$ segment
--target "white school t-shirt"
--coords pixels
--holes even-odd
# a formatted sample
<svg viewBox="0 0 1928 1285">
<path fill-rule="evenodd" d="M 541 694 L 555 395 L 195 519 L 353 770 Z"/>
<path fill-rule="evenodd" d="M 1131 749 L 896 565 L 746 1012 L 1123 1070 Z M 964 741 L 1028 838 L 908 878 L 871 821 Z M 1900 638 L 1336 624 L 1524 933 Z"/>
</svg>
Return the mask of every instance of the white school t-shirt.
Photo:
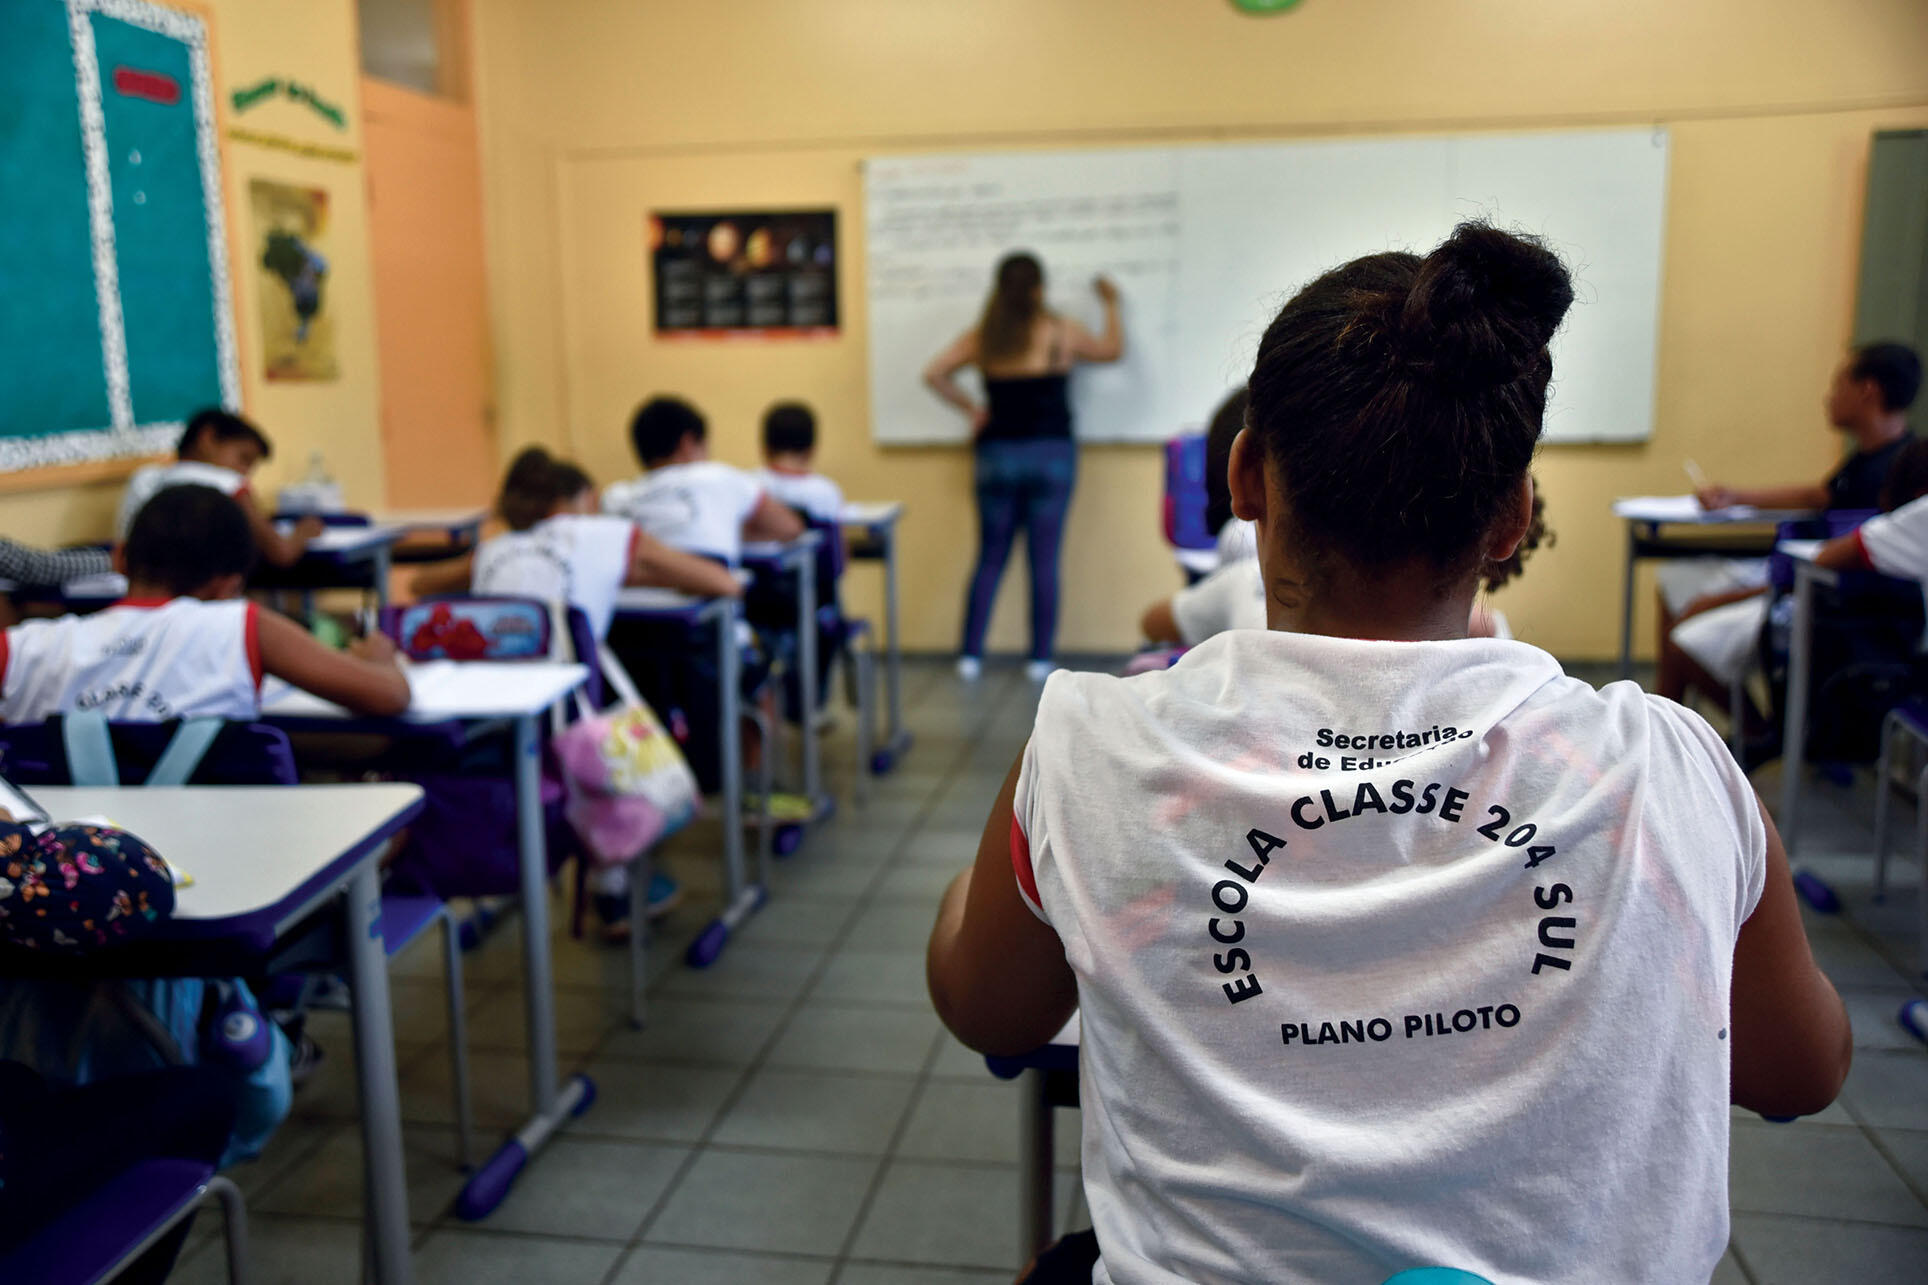
<svg viewBox="0 0 1928 1285">
<path fill-rule="evenodd" d="M 1883 574 L 1928 582 L 1928 497 L 1922 497 L 1885 514 L 1870 517 L 1857 528 L 1858 543 L 1870 566 Z"/>
<path fill-rule="evenodd" d="M 0 723 L 35 723 L 61 712 L 98 711 L 114 722 L 159 722 L 196 717 L 251 719 L 259 715 L 262 671 L 258 635 L 258 607 L 243 599 L 207 601 L 184 597 L 161 602 L 125 602 L 91 615 L 29 621 L 8 630 L 0 639 Z"/>
<path fill-rule="evenodd" d="M 214 487 L 231 496 L 240 497 L 248 490 L 248 479 L 245 475 L 222 466 L 194 461 L 177 460 L 170 463 L 141 467 L 129 478 L 117 512 L 115 531 L 116 541 L 124 541 L 140 509 L 164 488 L 179 485 L 202 485 Z"/>
<path fill-rule="evenodd" d="M 502 533 L 483 542 L 475 553 L 471 581 L 473 593 L 530 597 L 548 602 L 563 601 L 582 610 L 599 640 L 607 635 L 618 594 L 627 580 L 640 530 L 630 519 L 620 516 L 559 514 L 525 531 Z"/>
<path fill-rule="evenodd" d="M 1223 565 L 1196 583 L 1179 590 L 1172 598 L 1172 613 L 1182 641 L 1187 646 L 1194 646 L 1217 634 L 1234 629 L 1263 629 L 1268 627 L 1264 585 L 1257 558 L 1243 558 Z"/>
<path fill-rule="evenodd" d="M 1015 792 L 1014 862 L 1026 898 L 1063 940 L 1082 1006 L 1083 1180 L 1103 1257 L 1094 1282 L 1375 1282 L 1408 1267 L 1443 1264 L 1508 1285 L 1706 1281 L 1728 1243 L 1729 994 L 1734 943 L 1764 884 L 1765 833 L 1753 790 L 1705 721 L 1624 681 L 1595 692 L 1530 645 L 1487 639 L 1398 644 L 1236 630 L 1195 648 L 1169 669 L 1127 678 L 1061 671 L 1047 682 Z"/>
<path fill-rule="evenodd" d="M 748 473 L 718 461 L 705 460 L 660 467 L 629 481 L 611 484 L 602 495 L 604 512 L 628 517 L 646 533 L 674 548 L 721 558 L 734 565 L 741 559 L 743 525 L 760 505 L 764 488 Z"/>
<path fill-rule="evenodd" d="M 844 504 L 844 496 L 838 484 L 826 476 L 812 472 L 803 473 L 787 472 L 767 467 L 758 471 L 755 476 L 765 491 L 787 506 L 821 522 L 835 522 L 839 520 Z"/>
</svg>

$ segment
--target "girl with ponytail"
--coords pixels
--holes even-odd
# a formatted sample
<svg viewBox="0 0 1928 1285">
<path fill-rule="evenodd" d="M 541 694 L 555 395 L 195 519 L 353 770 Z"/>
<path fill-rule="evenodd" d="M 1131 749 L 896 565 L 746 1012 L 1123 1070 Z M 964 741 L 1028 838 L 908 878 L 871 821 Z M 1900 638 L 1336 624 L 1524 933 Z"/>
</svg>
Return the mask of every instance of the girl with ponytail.
<svg viewBox="0 0 1928 1285">
<path fill-rule="evenodd" d="M 1336 267 L 1290 298 L 1265 333 L 1249 381 L 1249 414 L 1228 461 L 1233 511 L 1256 525 L 1268 628 L 1218 634 L 1163 671 L 1129 677 L 1059 672 L 1045 685 L 1031 737 L 992 809 L 975 864 L 946 892 L 929 947 L 929 984 L 939 1015 L 967 1045 L 1009 1055 L 1046 1043 L 1075 1010 L 1081 1019 L 1085 1186 L 1095 1232 L 1042 1258 L 1031 1280 L 1377 1282 L 1408 1268 L 1449 1266 L 1495 1281 L 1660 1283 L 1708 1279 L 1727 1246 L 1729 1102 L 1780 1117 L 1822 1110 L 1843 1083 L 1851 1046 L 1844 1008 L 1808 951 L 1780 839 L 1720 738 L 1699 716 L 1624 682 L 1596 691 L 1528 643 L 1465 636 L 1477 584 L 1513 555 L 1532 523 L 1531 468 L 1555 371 L 1548 344 L 1574 299 L 1567 269 L 1537 241 L 1468 223 L 1429 254 L 1379 253 Z"/>
</svg>

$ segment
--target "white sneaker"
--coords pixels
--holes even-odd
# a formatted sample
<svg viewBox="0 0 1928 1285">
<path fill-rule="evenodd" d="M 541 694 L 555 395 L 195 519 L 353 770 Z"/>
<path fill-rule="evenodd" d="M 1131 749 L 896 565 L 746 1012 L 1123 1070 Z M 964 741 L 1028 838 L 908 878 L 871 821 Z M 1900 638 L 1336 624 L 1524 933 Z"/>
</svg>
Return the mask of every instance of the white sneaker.
<svg viewBox="0 0 1928 1285">
<path fill-rule="evenodd" d="M 956 672 L 959 679 L 966 682 L 975 682 L 980 678 L 982 661 L 978 658 L 970 656 L 960 656 L 956 665 Z"/>
<path fill-rule="evenodd" d="M 1026 676 L 1031 682 L 1042 683 L 1058 668 L 1051 660 L 1030 660 L 1025 667 Z"/>
</svg>

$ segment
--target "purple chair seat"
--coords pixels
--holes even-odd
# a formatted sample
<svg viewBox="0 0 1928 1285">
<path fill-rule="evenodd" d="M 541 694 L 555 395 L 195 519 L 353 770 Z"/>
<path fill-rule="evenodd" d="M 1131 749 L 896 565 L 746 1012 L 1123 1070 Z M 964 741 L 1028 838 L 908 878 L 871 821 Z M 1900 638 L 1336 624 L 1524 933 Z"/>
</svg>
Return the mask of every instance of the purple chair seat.
<svg viewBox="0 0 1928 1285">
<path fill-rule="evenodd" d="M 182 1219 L 212 1191 L 228 1205 L 232 1232 L 239 1200 L 231 1184 L 216 1179 L 209 1165 L 186 1160 L 154 1159 L 135 1166 L 89 1194 L 0 1261 L 0 1280 L 53 1285 L 90 1285 L 107 1280 Z"/>
</svg>

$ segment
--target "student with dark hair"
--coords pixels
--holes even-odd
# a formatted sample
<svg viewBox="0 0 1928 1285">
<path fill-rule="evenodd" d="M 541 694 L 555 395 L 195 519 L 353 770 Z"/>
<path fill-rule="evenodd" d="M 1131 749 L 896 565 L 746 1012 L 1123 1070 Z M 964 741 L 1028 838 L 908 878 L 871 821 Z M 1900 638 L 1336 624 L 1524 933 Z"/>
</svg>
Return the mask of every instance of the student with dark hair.
<svg viewBox="0 0 1928 1285">
<path fill-rule="evenodd" d="M 1839 363 L 1823 403 L 1830 426 L 1849 435 L 1855 451 L 1821 483 L 1763 488 L 1704 487 L 1696 496 L 1709 509 L 1745 504 L 1771 510 L 1872 510 L 1888 508 L 1886 478 L 1913 437 L 1906 418 L 1921 385 L 1921 362 L 1912 348 L 1884 341 L 1857 347 Z M 1728 687 L 1740 679 L 1753 659 L 1753 644 L 1766 617 L 1766 562 L 1761 559 L 1723 560 L 1705 559 L 1665 563 L 1658 574 L 1661 605 L 1656 690 L 1677 701 L 1697 687 L 1724 705 Z M 1750 699 L 1746 703 L 1751 732 L 1771 731 Z"/>
<path fill-rule="evenodd" d="M 277 530 L 267 514 L 255 508 L 248 484 L 254 468 L 272 456 L 272 447 L 265 435 L 245 418 L 220 408 L 205 408 L 191 417 L 180 439 L 175 463 L 142 467 L 132 475 L 123 494 L 116 521 L 116 540 L 125 540 L 136 515 L 162 488 L 190 483 L 214 488 L 240 501 L 248 515 L 253 545 L 266 563 L 286 567 L 298 560 L 309 542 L 323 529 L 319 518 L 304 516 L 286 536 Z"/>
<path fill-rule="evenodd" d="M 1106 311 L 1103 332 L 1099 336 L 1047 306 L 1043 266 L 1033 254 L 1013 253 L 998 263 L 992 290 L 979 321 L 929 362 L 923 378 L 934 394 L 966 416 L 971 423 L 980 547 L 967 598 L 958 674 L 968 681 L 978 677 L 995 594 L 1018 531 L 1024 530 L 1030 567 L 1032 644 L 1027 674 L 1040 681 L 1050 672 L 1058 609 L 1059 555 L 1075 478 L 1077 456 L 1068 391 L 1069 373 L 1078 362 L 1114 362 L 1123 355 L 1124 341 L 1117 287 L 1103 276 L 1092 283 Z M 973 365 L 983 377 L 984 399 L 981 404 L 956 384 L 955 375 Z"/>
<path fill-rule="evenodd" d="M 399 715 L 410 703 L 408 683 L 396 665 L 394 648 L 378 635 L 358 641 L 347 653 L 330 650 L 290 620 L 241 596 L 255 557 L 249 516 L 235 500 L 213 487 L 178 484 L 161 490 L 140 510 L 116 558 L 128 581 L 128 595 L 114 606 L 92 615 L 26 622 L 0 635 L 0 723 L 26 723 L 71 710 L 95 710 L 113 721 L 159 721 L 206 716 L 249 720 L 260 715 L 260 682 L 269 674 L 361 713 Z"/>
<path fill-rule="evenodd" d="M 844 494 L 835 481 L 814 470 L 817 433 L 815 413 L 802 402 L 782 402 L 771 407 L 764 415 L 762 428 L 764 465 L 757 475 L 767 492 L 809 520 L 825 523 L 837 523 L 844 505 Z"/>
<path fill-rule="evenodd" d="M 929 989 L 949 1029 L 976 1050 L 1012 1055 L 1047 1042 L 1075 1010 L 1082 1020 L 1083 1174 L 1096 1236 L 1076 1270 L 1034 1279 L 1097 1280 L 1377 1281 L 1407 1267 L 1447 1266 L 1499 1281 L 1705 1281 L 1728 1245 L 1728 1103 L 1780 1116 L 1820 1111 L 1843 1083 L 1852 1047 L 1844 1008 L 1808 951 L 1784 852 L 1756 796 L 1715 732 L 1693 713 L 1624 682 L 1596 690 L 1526 643 L 1464 637 L 1483 568 L 1512 556 L 1532 521 L 1531 475 L 1553 369 L 1548 344 L 1574 297 L 1566 269 L 1540 243 L 1467 223 L 1430 254 L 1378 253 L 1334 268 L 1287 301 L 1260 341 L 1247 423 L 1229 463 L 1235 512 L 1256 524 L 1270 629 L 1221 634 L 1163 670 L 1130 678 L 1059 672 L 1045 685 L 1031 737 L 993 807 L 974 865 L 945 894 L 929 946 Z"/>
<path fill-rule="evenodd" d="M 744 471 L 709 458 L 706 421 L 687 401 L 658 395 L 642 404 L 631 419 L 631 443 L 645 473 L 635 479 L 610 485 L 603 494 L 603 511 L 628 517 L 645 532 L 673 548 L 712 557 L 734 566 L 740 559 L 744 541 L 789 540 L 801 534 L 805 525 Z"/>
<path fill-rule="evenodd" d="M 1220 567 L 1242 560 L 1256 559 L 1257 551 L 1252 525 L 1233 514 L 1228 477 L 1230 455 L 1233 442 L 1243 428 L 1249 402 L 1247 390 L 1241 387 L 1227 397 L 1214 413 L 1206 435 L 1206 527 L 1215 533 Z"/>
</svg>

